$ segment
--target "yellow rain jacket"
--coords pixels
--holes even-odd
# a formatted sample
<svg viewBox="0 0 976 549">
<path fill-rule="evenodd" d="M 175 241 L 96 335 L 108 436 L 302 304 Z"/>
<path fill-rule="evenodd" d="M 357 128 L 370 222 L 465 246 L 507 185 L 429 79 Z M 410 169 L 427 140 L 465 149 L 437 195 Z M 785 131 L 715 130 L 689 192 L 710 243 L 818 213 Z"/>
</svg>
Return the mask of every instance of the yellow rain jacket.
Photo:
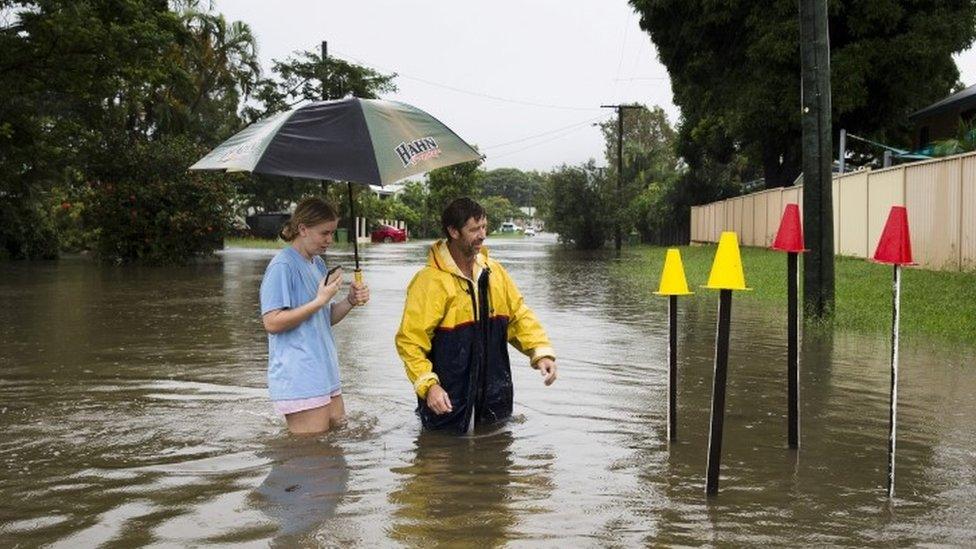
<svg viewBox="0 0 976 549">
<path fill-rule="evenodd" d="M 556 358 L 550 342 L 535 315 L 526 305 L 517 287 L 503 267 L 488 256 L 486 247 L 478 254 L 472 280 L 464 276 L 450 255 L 445 241 L 441 240 L 431 246 L 426 267 L 417 273 L 409 285 L 402 321 L 395 339 L 397 349 L 418 397 L 418 413 L 425 427 L 431 429 L 456 428 L 460 433 L 466 430 L 473 412 L 476 424 L 490 423 L 511 417 L 513 392 L 507 342 L 529 357 L 533 368 L 542 357 Z M 425 399 L 429 387 L 438 383 L 449 394 L 453 411 L 439 416 L 427 408 Z"/>
</svg>

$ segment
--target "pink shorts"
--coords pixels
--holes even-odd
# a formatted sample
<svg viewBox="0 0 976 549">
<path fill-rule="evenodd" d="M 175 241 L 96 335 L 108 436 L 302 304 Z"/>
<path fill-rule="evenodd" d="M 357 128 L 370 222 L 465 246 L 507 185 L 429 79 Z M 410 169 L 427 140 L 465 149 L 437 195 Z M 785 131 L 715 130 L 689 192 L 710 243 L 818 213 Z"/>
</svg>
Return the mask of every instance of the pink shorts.
<svg viewBox="0 0 976 549">
<path fill-rule="evenodd" d="M 336 390 L 330 394 L 315 397 L 300 399 L 272 401 L 276 412 L 282 415 L 286 415 L 316 408 L 328 405 L 334 397 L 341 395 L 341 390 Z"/>
</svg>

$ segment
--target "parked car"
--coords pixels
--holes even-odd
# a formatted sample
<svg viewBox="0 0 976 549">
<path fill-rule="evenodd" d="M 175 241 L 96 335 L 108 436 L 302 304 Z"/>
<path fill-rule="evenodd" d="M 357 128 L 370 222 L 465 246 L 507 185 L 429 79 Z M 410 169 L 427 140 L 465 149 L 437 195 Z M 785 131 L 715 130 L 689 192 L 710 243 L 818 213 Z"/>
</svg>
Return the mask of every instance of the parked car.
<svg viewBox="0 0 976 549">
<path fill-rule="evenodd" d="M 291 214 L 286 212 L 279 212 L 277 213 L 262 213 L 246 216 L 245 221 L 246 225 L 249 229 L 251 234 L 256 237 L 266 239 L 277 239 L 282 228 L 285 223 L 290 220 Z"/>
<path fill-rule="evenodd" d="M 524 229 L 524 235 L 527 237 L 535 236 L 536 235 L 536 231 L 533 227 L 529 226 Z"/>
<path fill-rule="evenodd" d="M 504 222 L 500 224 L 499 232 L 504 233 L 509 233 L 516 232 L 517 228 L 515 224 L 511 222 Z"/>
<path fill-rule="evenodd" d="M 401 229 L 388 225 L 380 224 L 371 233 L 371 242 L 403 242 L 407 240 L 407 232 L 405 229 Z"/>
</svg>

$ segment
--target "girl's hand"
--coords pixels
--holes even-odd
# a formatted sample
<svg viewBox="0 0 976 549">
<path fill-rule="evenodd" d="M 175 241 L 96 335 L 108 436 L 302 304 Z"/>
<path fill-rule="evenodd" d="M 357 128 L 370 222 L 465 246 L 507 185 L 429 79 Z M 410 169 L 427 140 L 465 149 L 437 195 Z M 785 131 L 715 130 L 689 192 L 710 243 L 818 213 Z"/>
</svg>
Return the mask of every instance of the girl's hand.
<svg viewBox="0 0 976 549">
<path fill-rule="evenodd" d="M 364 283 L 358 282 L 353 282 L 350 287 L 347 297 L 349 303 L 354 306 L 367 304 L 369 298 L 369 288 Z"/>
<path fill-rule="evenodd" d="M 317 297 L 321 302 L 323 306 L 333 300 L 341 289 L 342 281 L 342 269 L 338 268 L 329 279 L 323 278 L 319 286 L 317 293 Z"/>
</svg>

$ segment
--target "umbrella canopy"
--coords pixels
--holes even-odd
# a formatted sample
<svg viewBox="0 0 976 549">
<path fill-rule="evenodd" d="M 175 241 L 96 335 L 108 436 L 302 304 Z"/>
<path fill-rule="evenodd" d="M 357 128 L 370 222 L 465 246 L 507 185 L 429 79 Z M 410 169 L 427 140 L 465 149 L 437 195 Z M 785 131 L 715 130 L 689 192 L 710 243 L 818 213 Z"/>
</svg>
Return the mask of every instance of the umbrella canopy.
<svg viewBox="0 0 976 549">
<path fill-rule="evenodd" d="M 384 185 L 433 169 L 482 158 L 479 153 L 433 116 L 413 106 L 393 101 L 349 98 L 340 100 L 309 103 L 258 121 L 227 140 L 189 168 L 195 170 L 244 171 L 301 178 L 341 180 L 369 184 Z"/>
</svg>

